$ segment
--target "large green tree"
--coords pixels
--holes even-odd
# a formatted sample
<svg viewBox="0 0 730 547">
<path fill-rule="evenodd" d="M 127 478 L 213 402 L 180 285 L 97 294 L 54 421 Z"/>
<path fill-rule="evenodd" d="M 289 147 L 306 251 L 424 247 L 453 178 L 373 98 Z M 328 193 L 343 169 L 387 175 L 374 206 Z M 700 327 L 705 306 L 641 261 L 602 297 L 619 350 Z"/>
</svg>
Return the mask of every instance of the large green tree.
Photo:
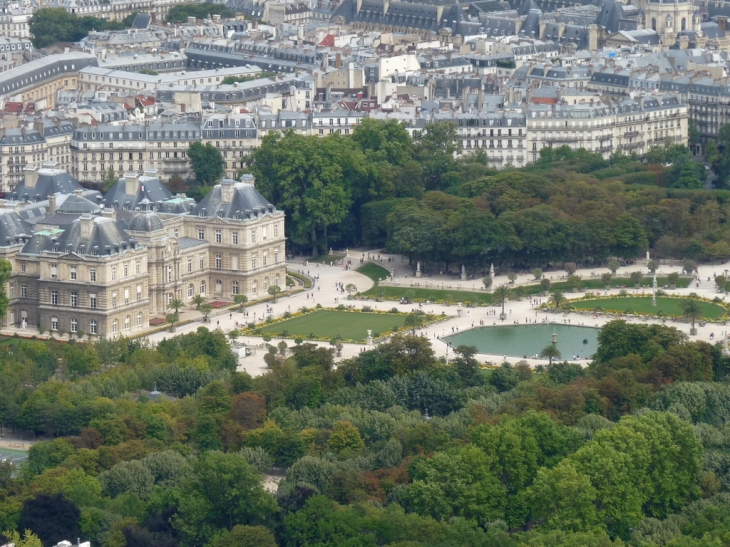
<svg viewBox="0 0 730 547">
<path fill-rule="evenodd" d="M 190 159 L 191 165 L 197 181 L 203 185 L 211 185 L 217 183 L 224 176 L 225 172 L 224 160 L 219 150 L 209 142 L 205 144 L 197 141 L 190 144 L 187 152 Z"/>
</svg>

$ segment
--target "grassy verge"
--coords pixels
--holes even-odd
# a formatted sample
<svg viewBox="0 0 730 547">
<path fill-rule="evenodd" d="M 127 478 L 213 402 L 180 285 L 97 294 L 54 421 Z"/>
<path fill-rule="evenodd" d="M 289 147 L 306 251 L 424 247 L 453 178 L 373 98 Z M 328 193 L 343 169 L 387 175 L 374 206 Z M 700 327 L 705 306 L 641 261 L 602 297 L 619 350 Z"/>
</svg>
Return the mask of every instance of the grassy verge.
<svg viewBox="0 0 730 547">
<path fill-rule="evenodd" d="M 681 298 L 657 298 L 657 306 L 653 308 L 651 297 L 609 297 L 607 298 L 571 301 L 571 305 L 576 309 L 583 310 L 594 310 L 599 309 L 610 312 L 633 313 L 652 315 L 662 314 L 668 316 L 680 317 L 683 315 L 680 306 Z M 722 318 L 727 312 L 725 308 L 717 304 L 698 300 L 704 318 L 710 320 Z"/>
<path fill-rule="evenodd" d="M 356 270 L 357 272 L 362 274 L 370 278 L 375 283 L 374 287 L 378 287 L 380 279 L 385 279 L 390 275 L 390 271 L 379 265 L 371 262 L 368 262 Z"/>
</svg>

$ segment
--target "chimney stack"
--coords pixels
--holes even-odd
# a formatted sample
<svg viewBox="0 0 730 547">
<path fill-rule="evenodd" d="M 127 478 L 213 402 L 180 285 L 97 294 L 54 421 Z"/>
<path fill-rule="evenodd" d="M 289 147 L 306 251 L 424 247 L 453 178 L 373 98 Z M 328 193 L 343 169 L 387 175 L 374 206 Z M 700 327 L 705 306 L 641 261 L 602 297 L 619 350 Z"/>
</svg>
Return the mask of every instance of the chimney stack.
<svg viewBox="0 0 730 547">
<path fill-rule="evenodd" d="M 233 180 L 221 180 L 221 199 L 222 203 L 232 203 L 234 193 Z"/>
<path fill-rule="evenodd" d="M 80 217 L 81 234 L 81 238 L 85 239 L 89 239 L 92 234 L 94 223 L 94 217 L 90 215 L 86 214 Z"/>
<path fill-rule="evenodd" d="M 39 174 L 38 173 L 38 168 L 35 166 L 28 166 L 24 168 L 25 184 L 26 188 L 35 188 L 38 178 Z"/>
<path fill-rule="evenodd" d="M 48 212 L 49 216 L 55 214 L 57 208 L 56 199 L 56 194 L 51 194 L 49 197 Z"/>
<path fill-rule="evenodd" d="M 125 185 L 125 196 L 135 196 L 138 190 L 139 186 L 138 175 L 135 173 L 127 173 L 124 175 Z"/>
</svg>

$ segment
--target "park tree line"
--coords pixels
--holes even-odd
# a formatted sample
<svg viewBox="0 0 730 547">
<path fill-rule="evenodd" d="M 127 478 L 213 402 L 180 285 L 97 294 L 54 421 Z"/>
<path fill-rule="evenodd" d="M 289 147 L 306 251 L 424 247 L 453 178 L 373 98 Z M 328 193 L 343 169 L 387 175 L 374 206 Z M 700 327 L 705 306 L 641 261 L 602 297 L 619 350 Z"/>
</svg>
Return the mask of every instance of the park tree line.
<svg viewBox="0 0 730 547">
<path fill-rule="evenodd" d="M 643 160 L 617 152 L 607 161 L 597 154 L 565 147 L 542 149 L 538 162 L 523 169 L 490 170 L 484 153 L 461 154 L 454 124 L 432 124 L 412 138 L 402 123 L 366 119 L 349 136 L 334 134 L 323 138 L 271 131 L 247 158 L 248 170 L 255 175 L 259 191 L 287 213 L 287 232 L 293 247 L 313 255 L 334 247 L 350 247 L 360 244 L 383 247 L 422 262 L 426 270 L 462 266 L 483 272 L 490 264 L 530 268 L 574 262 L 584 265 L 603 264 L 609 257 L 630 260 L 651 250 L 656 257 L 699 260 L 730 258 L 730 233 L 727 226 L 729 192 L 703 190 L 704 168 L 692 161 L 688 147 L 672 145 L 652 150 Z"/>
<path fill-rule="evenodd" d="M 46 47 L 58 42 L 77 42 L 86 37 L 90 31 L 121 30 L 131 27 L 137 13 L 133 13 L 119 21 L 115 21 L 88 16 L 79 17 L 63 8 L 42 8 L 35 11 L 29 22 L 29 29 L 33 46 L 38 49 Z"/>
<path fill-rule="evenodd" d="M 134 340 L 64 343 L 20 340 L 0 348 L 0 422 L 3 428 L 46 436 L 31 448 L 27 462 L 16 469 L 8 462 L 0 463 L 0 530 L 22 533 L 48 547 L 65 538 L 83 537 L 102 547 L 393 546 L 555 547 L 567 545 L 642 546 L 722 545 L 729 530 L 730 444 L 727 440 L 729 360 L 716 345 L 692 341 L 672 327 L 611 321 L 601 332 L 595 360 L 587 369 L 556 359 L 534 370 L 524 363 L 483 370 L 474 358 L 475 348 L 459 346 L 449 364 L 436 358 L 427 338 L 403 333 L 334 367 L 332 351 L 306 343 L 280 344 L 267 350 L 268 373 L 256 378 L 235 371 L 236 361 L 224 333 L 205 329 L 167 339 L 154 349 Z M 285 469 L 285 477 L 274 493 L 262 488 L 262 475 L 274 466 Z"/>
</svg>

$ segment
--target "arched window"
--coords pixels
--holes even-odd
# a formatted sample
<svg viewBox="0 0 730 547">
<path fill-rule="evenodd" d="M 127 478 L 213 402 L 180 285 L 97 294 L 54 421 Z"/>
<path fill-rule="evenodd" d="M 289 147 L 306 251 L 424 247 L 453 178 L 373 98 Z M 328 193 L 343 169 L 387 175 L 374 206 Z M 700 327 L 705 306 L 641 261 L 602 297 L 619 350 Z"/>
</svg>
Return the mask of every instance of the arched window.
<svg viewBox="0 0 730 547">
<path fill-rule="evenodd" d="M 686 28 L 686 18 L 683 17 L 681 20 L 681 30 L 685 30 Z"/>
<path fill-rule="evenodd" d="M 656 22 L 656 18 L 652 18 L 651 22 L 651 26 L 652 30 L 656 31 L 657 29 Z"/>
<path fill-rule="evenodd" d="M 222 292 L 222 281 L 220 280 L 216 280 L 215 283 L 215 292 L 218 293 Z"/>
<path fill-rule="evenodd" d="M 200 290 L 199 294 L 202 296 L 205 296 L 206 294 L 206 283 L 204 280 L 200 282 Z"/>
<path fill-rule="evenodd" d="M 268 289 L 269 283 L 269 278 L 265 276 L 263 284 L 263 289 L 266 290 Z"/>
<path fill-rule="evenodd" d="M 113 333 L 117 333 L 118 331 L 118 320 L 116 319 L 114 319 L 112 325 L 112 331 Z"/>
<path fill-rule="evenodd" d="M 137 326 L 140 327 L 142 326 L 143 316 L 142 312 L 138 312 L 137 317 Z"/>
<path fill-rule="evenodd" d="M 188 298 L 192 299 L 194 295 L 194 284 L 192 283 L 190 283 L 188 287 Z"/>
<path fill-rule="evenodd" d="M 239 284 L 237 281 L 233 281 L 232 284 L 232 294 L 234 295 L 238 295 L 239 293 Z"/>
</svg>

